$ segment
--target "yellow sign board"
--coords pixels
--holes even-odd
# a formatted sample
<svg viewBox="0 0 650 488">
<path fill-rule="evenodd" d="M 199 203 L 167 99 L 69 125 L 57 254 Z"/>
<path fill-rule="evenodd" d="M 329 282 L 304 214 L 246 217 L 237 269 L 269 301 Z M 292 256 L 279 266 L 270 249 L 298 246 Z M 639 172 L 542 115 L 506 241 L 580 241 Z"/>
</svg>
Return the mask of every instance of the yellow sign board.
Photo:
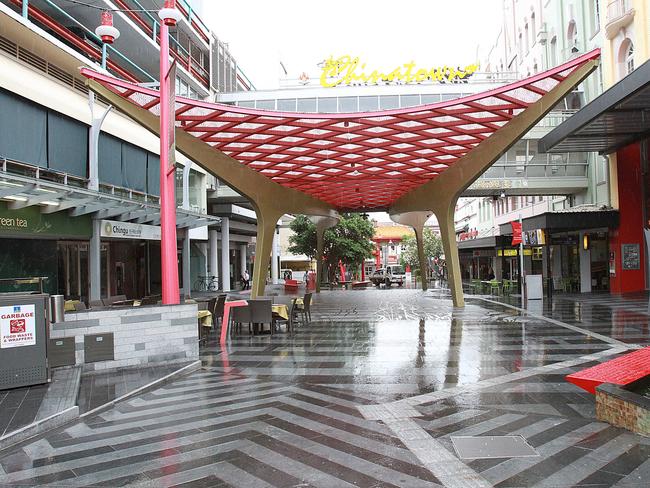
<svg viewBox="0 0 650 488">
<path fill-rule="evenodd" d="M 506 249 L 502 250 L 500 249 L 498 250 L 497 251 L 497 256 L 514 257 L 518 255 L 517 250 L 518 249 Z M 528 248 L 523 250 L 523 254 L 526 256 L 531 256 L 532 254 L 532 249 Z"/>
<path fill-rule="evenodd" d="M 323 87 L 331 87 L 389 83 L 405 84 L 429 81 L 443 83 L 465 83 L 479 68 L 479 64 L 470 64 L 463 68 L 459 67 L 441 66 L 428 69 L 424 68 L 416 69 L 416 61 L 411 61 L 400 66 L 387 73 L 374 70 L 369 73 L 366 70 L 366 63 L 362 63 L 359 57 L 353 57 L 345 55 L 335 59 L 331 57 L 323 63 L 320 82 Z"/>
</svg>

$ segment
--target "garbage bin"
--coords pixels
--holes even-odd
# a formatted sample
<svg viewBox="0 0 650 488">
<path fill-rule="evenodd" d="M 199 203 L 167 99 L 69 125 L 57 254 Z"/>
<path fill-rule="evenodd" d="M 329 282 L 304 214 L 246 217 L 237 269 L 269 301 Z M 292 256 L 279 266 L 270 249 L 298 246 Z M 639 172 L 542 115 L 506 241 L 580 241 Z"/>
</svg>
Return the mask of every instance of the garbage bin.
<svg viewBox="0 0 650 488">
<path fill-rule="evenodd" d="M 63 295 L 52 295 L 50 298 L 50 319 L 52 323 L 64 322 L 65 306 L 65 300 Z"/>
<path fill-rule="evenodd" d="M 49 380 L 49 371 L 47 363 L 48 325 L 46 315 L 46 309 L 49 298 L 48 294 L 31 294 L 27 295 L 0 295 L 0 390 L 45 383 Z"/>
</svg>

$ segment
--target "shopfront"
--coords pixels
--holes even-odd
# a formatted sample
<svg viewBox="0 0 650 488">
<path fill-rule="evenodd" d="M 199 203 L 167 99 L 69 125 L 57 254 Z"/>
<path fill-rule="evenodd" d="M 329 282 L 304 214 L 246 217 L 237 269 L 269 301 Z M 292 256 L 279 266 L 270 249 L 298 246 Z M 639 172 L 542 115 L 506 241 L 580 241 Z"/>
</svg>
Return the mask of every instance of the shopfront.
<svg viewBox="0 0 650 488">
<path fill-rule="evenodd" d="M 574 293 L 610 290 L 610 235 L 618 230 L 619 213 L 615 210 L 593 206 L 582 206 L 566 210 L 550 212 L 524 219 L 522 236 L 526 247 L 531 249 L 531 262 L 530 273 L 544 275 L 546 289 L 552 281 L 552 292 Z"/>
<path fill-rule="evenodd" d="M 38 205 L 24 208 L 10 208 L 11 203 L 0 201 L 0 278 L 17 278 L 41 276 L 47 277 L 44 288 L 47 293 L 53 294 L 69 292 L 70 296 L 79 294 L 87 288 L 88 273 L 87 264 L 87 247 L 91 232 L 91 222 L 89 216 L 72 217 L 59 213 L 41 213 Z M 0 291 L 25 291 L 29 288 L 17 288 L 13 286 L 0 288 Z M 17 202 L 14 206 L 18 207 L 21 203 Z"/>
<path fill-rule="evenodd" d="M 650 119 L 647 115 L 648 101 L 650 97 L 650 62 L 645 62 L 540 140 L 538 147 L 543 152 L 556 153 L 595 151 L 608 157 L 603 162 L 603 169 L 608 173 L 610 204 L 618 210 L 616 226 L 607 225 L 607 232 L 588 230 L 587 244 L 592 256 L 592 278 L 598 288 L 609 289 L 612 293 L 626 293 L 646 290 L 650 281 L 650 273 L 648 269 L 650 236 L 650 164 L 650 154 L 648 136 L 650 129 Z M 598 227 L 606 227 L 602 222 Z"/>
</svg>

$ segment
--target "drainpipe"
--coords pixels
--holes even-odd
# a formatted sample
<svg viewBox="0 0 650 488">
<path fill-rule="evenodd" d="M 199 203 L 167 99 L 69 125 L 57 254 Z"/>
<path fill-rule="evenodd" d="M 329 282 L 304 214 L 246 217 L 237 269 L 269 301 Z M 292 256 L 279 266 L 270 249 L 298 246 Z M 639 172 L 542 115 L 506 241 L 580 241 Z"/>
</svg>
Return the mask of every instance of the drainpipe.
<svg viewBox="0 0 650 488">
<path fill-rule="evenodd" d="M 29 4 L 29 0 L 23 0 L 22 5 L 22 14 L 23 18 L 27 19 L 28 18 Z"/>
</svg>

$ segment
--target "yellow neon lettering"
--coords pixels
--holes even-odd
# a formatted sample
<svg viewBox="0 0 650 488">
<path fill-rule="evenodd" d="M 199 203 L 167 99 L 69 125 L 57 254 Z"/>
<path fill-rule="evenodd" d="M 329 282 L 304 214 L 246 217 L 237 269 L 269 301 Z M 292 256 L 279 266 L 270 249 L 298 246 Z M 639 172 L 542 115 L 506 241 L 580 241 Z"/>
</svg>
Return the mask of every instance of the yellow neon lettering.
<svg viewBox="0 0 650 488">
<path fill-rule="evenodd" d="M 365 84 L 396 83 L 420 83 L 428 80 L 433 82 L 444 83 L 465 80 L 472 76 L 479 68 L 478 64 L 472 64 L 462 67 L 439 66 L 428 69 L 421 68 L 417 69 L 415 61 L 411 61 L 400 66 L 389 72 L 374 70 L 369 74 L 366 70 L 366 63 L 361 63 L 360 58 L 344 55 L 337 58 L 330 56 L 323 64 L 320 82 L 323 87 L 347 86 Z"/>
</svg>

